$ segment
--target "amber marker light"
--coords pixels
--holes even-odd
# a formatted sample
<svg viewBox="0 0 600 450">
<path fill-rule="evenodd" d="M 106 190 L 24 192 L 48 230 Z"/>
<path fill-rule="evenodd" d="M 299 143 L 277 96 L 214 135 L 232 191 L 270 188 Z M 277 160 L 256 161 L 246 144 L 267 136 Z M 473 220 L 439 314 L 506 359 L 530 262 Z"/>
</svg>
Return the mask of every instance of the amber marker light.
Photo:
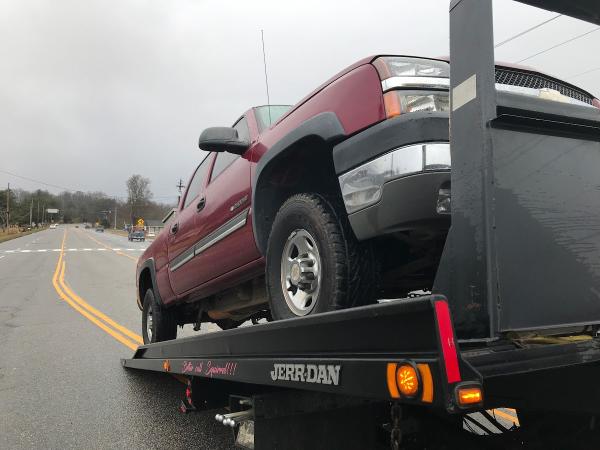
<svg viewBox="0 0 600 450">
<path fill-rule="evenodd" d="M 164 360 L 163 363 L 163 370 L 167 372 L 170 372 L 171 368 L 170 361 L 168 360 Z"/>
<path fill-rule="evenodd" d="M 419 378 L 416 369 L 412 365 L 404 364 L 398 368 L 396 373 L 397 385 L 399 390 L 401 394 L 407 397 L 414 397 L 419 391 Z"/>
<path fill-rule="evenodd" d="M 396 91 L 391 91 L 383 94 L 384 104 L 386 113 L 386 117 L 389 119 L 400 115 L 402 111 L 401 106 L 400 100 Z"/>
<path fill-rule="evenodd" d="M 417 364 L 420 375 L 421 382 L 422 388 L 421 400 L 426 403 L 433 403 L 434 392 L 433 379 L 429 365 L 424 363 Z"/>
<path fill-rule="evenodd" d="M 459 387 L 456 392 L 456 394 L 459 405 L 464 407 L 469 406 L 480 404 L 483 402 L 483 395 L 481 387 Z"/>
</svg>

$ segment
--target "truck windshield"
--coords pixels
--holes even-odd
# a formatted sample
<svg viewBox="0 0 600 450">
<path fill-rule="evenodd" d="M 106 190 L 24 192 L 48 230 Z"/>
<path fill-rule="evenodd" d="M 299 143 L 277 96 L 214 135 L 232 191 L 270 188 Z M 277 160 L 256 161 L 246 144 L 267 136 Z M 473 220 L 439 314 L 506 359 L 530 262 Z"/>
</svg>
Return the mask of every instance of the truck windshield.
<svg viewBox="0 0 600 450">
<path fill-rule="evenodd" d="M 266 106 L 255 107 L 255 116 L 256 116 L 259 129 L 259 133 L 268 128 L 287 112 L 291 107 L 290 105 L 266 105 Z"/>
</svg>

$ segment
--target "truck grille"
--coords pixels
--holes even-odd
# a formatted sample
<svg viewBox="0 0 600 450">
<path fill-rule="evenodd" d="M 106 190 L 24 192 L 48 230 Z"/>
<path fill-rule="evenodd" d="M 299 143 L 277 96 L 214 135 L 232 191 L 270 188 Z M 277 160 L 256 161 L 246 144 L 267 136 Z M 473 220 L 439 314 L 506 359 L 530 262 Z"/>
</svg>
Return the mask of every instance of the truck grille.
<svg viewBox="0 0 600 450">
<path fill-rule="evenodd" d="M 566 96 L 586 103 L 591 105 L 593 100 L 592 96 L 582 90 L 577 89 L 564 83 L 559 82 L 541 75 L 502 68 L 497 67 L 495 73 L 495 83 L 538 89 L 546 88 L 555 90 Z"/>
</svg>

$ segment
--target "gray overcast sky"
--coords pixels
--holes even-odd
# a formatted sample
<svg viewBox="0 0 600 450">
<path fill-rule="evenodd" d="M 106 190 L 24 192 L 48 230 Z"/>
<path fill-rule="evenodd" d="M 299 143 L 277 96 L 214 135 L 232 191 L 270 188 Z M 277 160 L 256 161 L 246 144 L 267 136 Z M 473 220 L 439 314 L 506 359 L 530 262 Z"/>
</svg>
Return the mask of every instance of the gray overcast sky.
<svg viewBox="0 0 600 450">
<path fill-rule="evenodd" d="M 125 195 L 125 180 L 135 172 L 150 178 L 156 200 L 172 201 L 176 195 L 175 185 L 181 176 L 185 183 L 201 156 L 196 143 L 201 130 L 207 126 L 230 125 L 249 106 L 266 103 L 259 29 L 264 28 L 272 103 L 294 103 L 333 74 L 362 57 L 379 52 L 436 56 L 448 54 L 448 0 L 340 1 L 255 1 L 21 0 L 0 0 L 0 169 L 73 189 L 103 191 L 110 195 Z M 525 63 L 563 79 L 600 66 L 600 31 Z M 498 49 L 496 60 L 513 62 L 596 27 L 570 18 L 562 17 Z M 496 0 L 495 35 L 498 42 L 555 15 L 504 0 Z M 600 96 L 600 70 L 569 80 Z M 29 189 L 46 187 L 0 172 L 0 184 Z"/>
</svg>

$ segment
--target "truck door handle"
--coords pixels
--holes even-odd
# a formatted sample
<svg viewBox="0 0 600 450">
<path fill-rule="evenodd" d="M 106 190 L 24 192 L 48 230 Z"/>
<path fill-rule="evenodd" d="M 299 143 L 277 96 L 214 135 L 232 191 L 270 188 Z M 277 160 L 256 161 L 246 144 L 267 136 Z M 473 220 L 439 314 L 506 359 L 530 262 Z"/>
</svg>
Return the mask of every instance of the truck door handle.
<svg viewBox="0 0 600 450">
<path fill-rule="evenodd" d="M 199 212 L 203 210 L 205 206 L 206 202 L 206 200 L 203 196 L 202 198 L 200 198 L 196 206 L 197 208 L 197 212 Z"/>
<path fill-rule="evenodd" d="M 174 235 L 175 234 L 178 232 L 179 228 L 179 224 L 177 223 L 176 223 L 171 227 L 171 231 Z"/>
</svg>

